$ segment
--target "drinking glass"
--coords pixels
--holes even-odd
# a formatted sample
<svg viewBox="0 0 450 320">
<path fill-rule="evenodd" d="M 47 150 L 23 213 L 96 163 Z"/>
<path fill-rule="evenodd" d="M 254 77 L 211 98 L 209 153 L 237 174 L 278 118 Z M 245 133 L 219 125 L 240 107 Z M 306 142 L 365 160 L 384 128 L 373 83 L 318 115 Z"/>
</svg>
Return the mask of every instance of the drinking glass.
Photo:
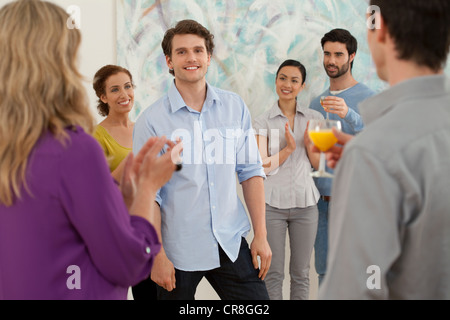
<svg viewBox="0 0 450 320">
<path fill-rule="evenodd" d="M 309 122 L 308 133 L 311 140 L 317 148 L 321 151 L 320 155 L 319 170 L 311 173 L 312 177 L 322 177 L 331 178 L 334 176 L 325 170 L 325 152 L 329 150 L 333 146 L 337 143 L 337 139 L 333 133 L 331 128 L 335 128 L 341 131 L 341 122 L 336 120 L 329 120 L 325 119 L 323 120 L 310 120 Z"/>
<path fill-rule="evenodd" d="M 321 96 L 320 99 L 320 103 L 323 108 L 324 105 L 324 100 L 328 97 L 326 96 Z M 330 113 L 326 112 L 327 120 L 329 120 L 329 114 Z"/>
</svg>

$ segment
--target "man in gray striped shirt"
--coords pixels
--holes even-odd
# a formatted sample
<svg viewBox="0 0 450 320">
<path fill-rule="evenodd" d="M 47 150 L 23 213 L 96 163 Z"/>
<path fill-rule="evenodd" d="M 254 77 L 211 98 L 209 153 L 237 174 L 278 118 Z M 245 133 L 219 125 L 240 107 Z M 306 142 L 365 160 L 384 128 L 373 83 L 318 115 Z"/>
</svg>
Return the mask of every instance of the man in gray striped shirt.
<svg viewBox="0 0 450 320">
<path fill-rule="evenodd" d="M 450 164 L 450 79 L 442 72 L 448 56 L 450 43 L 450 2 L 446 0 L 408 0 L 372 0 L 371 5 L 376 6 L 375 15 L 376 27 L 368 31 L 368 41 L 379 77 L 389 83 L 391 88 L 367 100 L 359 106 L 366 128 L 354 139 L 347 135 L 336 133 L 345 148 L 334 147 L 328 155 L 328 165 L 336 168 L 332 192 L 328 265 L 327 273 L 319 292 L 320 299 L 450 299 Z"/>
</svg>

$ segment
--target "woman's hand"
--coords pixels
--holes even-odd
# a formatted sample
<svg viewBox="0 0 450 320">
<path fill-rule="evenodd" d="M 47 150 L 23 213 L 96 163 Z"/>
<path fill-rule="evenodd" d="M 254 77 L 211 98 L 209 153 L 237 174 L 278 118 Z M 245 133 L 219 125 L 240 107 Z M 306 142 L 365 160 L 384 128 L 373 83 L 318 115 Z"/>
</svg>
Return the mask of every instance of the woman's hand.
<svg viewBox="0 0 450 320">
<path fill-rule="evenodd" d="M 123 173 L 120 182 L 120 189 L 125 203 L 128 209 L 130 209 L 133 202 L 136 191 L 136 187 L 135 178 L 136 174 L 132 170 L 134 160 L 134 156 L 132 152 L 130 152 L 124 161 Z"/>
<path fill-rule="evenodd" d="M 123 173 L 121 180 L 120 187 L 124 201 L 129 209 L 133 202 L 139 187 L 143 188 L 148 192 L 155 192 L 163 186 L 171 177 L 176 167 L 176 163 L 180 162 L 180 154 L 182 150 L 182 143 L 175 144 L 164 137 L 151 137 L 142 148 L 135 158 L 132 152 L 126 157 Z M 167 143 L 168 149 L 163 155 L 158 156 Z"/>
<path fill-rule="evenodd" d="M 296 149 L 296 143 L 294 138 L 290 131 L 289 121 L 285 125 L 285 137 L 287 144 L 286 149 L 289 153 L 289 154 L 293 153 Z"/>
</svg>

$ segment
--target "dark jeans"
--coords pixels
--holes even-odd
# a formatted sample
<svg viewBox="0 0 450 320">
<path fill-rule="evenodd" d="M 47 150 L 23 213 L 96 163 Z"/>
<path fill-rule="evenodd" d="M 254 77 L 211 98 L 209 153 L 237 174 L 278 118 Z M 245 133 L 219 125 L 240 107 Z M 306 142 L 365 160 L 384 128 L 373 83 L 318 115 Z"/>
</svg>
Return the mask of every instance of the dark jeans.
<svg viewBox="0 0 450 320">
<path fill-rule="evenodd" d="M 236 261 L 233 263 L 219 246 L 220 261 L 221 267 L 207 271 L 202 271 L 188 272 L 175 269 L 176 287 L 173 291 L 169 292 L 161 287 L 157 286 L 158 299 L 163 300 L 194 300 L 197 287 L 204 276 L 217 293 L 222 300 L 269 300 L 269 298 L 265 284 L 258 276 L 259 270 L 253 268 L 251 253 L 247 241 L 243 238 L 241 244 L 239 255 Z"/>
<path fill-rule="evenodd" d="M 134 301 L 135 300 L 157 300 L 157 287 L 156 283 L 152 281 L 150 277 L 138 284 L 132 287 L 132 292 Z"/>
</svg>

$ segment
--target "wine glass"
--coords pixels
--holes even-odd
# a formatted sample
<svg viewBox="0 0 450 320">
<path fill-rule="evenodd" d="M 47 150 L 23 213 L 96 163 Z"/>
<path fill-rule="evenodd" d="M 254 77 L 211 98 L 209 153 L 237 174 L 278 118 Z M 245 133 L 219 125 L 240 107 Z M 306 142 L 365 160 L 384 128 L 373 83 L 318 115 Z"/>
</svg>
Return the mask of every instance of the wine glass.
<svg viewBox="0 0 450 320">
<path fill-rule="evenodd" d="M 312 177 L 319 177 L 332 178 L 333 175 L 325 171 L 325 152 L 327 151 L 338 142 L 337 138 L 335 136 L 332 131 L 332 128 L 337 128 L 335 129 L 341 130 L 341 122 L 337 120 L 330 120 L 324 119 L 322 120 L 310 120 L 309 122 L 308 133 L 311 140 L 317 148 L 321 151 L 320 155 L 319 170 L 311 173 Z"/>
<path fill-rule="evenodd" d="M 321 96 L 320 99 L 320 103 L 323 108 L 324 106 L 324 100 L 328 97 L 326 96 Z M 329 114 L 330 113 L 326 112 L 327 120 L 329 120 Z"/>
</svg>

